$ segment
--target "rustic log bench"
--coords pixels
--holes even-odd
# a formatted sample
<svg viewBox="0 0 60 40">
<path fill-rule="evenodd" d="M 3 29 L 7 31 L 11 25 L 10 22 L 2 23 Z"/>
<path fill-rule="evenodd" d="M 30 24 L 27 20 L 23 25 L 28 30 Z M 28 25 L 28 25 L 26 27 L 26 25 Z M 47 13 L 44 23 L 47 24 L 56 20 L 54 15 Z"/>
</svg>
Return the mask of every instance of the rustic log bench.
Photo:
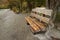
<svg viewBox="0 0 60 40">
<path fill-rule="evenodd" d="M 42 8 L 44 9 L 38 8 L 34 9 L 33 9 L 30 16 L 25 17 L 25 18 L 27 22 L 28 25 L 29 23 L 31 27 L 30 28 L 33 33 L 41 33 L 46 32 L 48 26 L 51 19 L 52 12 L 53 11 L 48 9 Z"/>
</svg>

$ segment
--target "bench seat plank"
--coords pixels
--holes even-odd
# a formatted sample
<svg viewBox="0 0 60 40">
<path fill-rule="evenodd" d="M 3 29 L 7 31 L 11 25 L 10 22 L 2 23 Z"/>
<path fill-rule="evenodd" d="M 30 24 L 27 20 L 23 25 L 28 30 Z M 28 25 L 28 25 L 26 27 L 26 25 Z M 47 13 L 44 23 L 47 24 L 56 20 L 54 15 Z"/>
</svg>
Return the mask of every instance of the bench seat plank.
<svg viewBox="0 0 60 40">
<path fill-rule="evenodd" d="M 39 29 L 38 26 L 32 22 L 32 21 L 29 17 L 25 17 L 25 18 L 30 25 L 32 29 L 33 28 L 34 31 L 40 31 L 40 27 Z"/>
<path fill-rule="evenodd" d="M 42 23 L 41 23 L 35 19 L 34 18 L 30 18 L 39 28 L 44 29 L 46 28 L 44 24 Z"/>
</svg>

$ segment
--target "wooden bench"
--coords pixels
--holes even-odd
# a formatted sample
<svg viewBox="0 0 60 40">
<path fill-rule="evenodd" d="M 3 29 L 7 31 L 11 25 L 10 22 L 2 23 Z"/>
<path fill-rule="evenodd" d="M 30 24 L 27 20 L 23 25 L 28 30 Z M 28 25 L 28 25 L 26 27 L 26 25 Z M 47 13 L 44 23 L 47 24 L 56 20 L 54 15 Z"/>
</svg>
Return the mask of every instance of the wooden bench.
<svg viewBox="0 0 60 40">
<path fill-rule="evenodd" d="M 49 27 L 46 25 L 48 25 L 51 18 L 52 12 L 52 10 L 44 9 L 39 9 L 35 10 L 34 8 L 34 10 L 31 14 L 30 16 L 26 17 L 25 16 L 26 21 L 30 24 L 31 27 L 30 28 L 33 33 L 44 32 L 45 32 L 47 27 Z M 37 12 L 37 10 L 38 10 L 38 11 Z M 39 20 L 39 21 L 38 22 L 38 20 Z"/>
</svg>

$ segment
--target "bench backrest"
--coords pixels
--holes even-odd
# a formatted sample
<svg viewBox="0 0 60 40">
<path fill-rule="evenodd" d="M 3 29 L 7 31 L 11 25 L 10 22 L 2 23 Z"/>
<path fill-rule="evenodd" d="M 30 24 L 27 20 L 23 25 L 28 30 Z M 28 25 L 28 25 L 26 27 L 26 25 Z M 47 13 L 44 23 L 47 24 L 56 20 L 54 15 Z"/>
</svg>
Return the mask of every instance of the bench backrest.
<svg viewBox="0 0 60 40">
<path fill-rule="evenodd" d="M 32 16 L 38 19 L 43 22 L 47 23 L 48 24 L 52 14 L 52 10 L 51 9 L 41 8 L 34 8 L 36 9 L 32 9 L 32 11 L 31 16 Z"/>
</svg>

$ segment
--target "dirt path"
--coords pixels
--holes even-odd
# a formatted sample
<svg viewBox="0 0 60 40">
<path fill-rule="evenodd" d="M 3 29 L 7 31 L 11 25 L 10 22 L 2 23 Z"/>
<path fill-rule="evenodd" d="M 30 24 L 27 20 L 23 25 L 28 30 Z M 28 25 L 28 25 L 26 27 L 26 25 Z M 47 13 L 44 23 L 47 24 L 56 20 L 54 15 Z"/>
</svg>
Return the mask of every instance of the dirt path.
<svg viewBox="0 0 60 40">
<path fill-rule="evenodd" d="M 29 14 L 14 14 L 14 12 L 10 11 L 10 10 L 6 12 L 3 12 L 6 10 L 3 11 L 2 9 L 2 12 L 0 14 L 0 40 L 39 40 L 37 38 L 33 37 L 33 35 L 29 29 L 28 27 L 30 27 L 26 25 L 25 18 L 23 18 Z"/>
</svg>

